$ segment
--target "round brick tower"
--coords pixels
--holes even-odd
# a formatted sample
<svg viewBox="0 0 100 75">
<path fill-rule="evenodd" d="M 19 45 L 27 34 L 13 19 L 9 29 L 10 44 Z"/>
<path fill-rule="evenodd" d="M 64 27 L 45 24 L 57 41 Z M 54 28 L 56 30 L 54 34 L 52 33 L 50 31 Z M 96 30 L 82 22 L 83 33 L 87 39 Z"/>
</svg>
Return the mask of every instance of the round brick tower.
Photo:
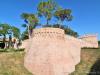
<svg viewBox="0 0 100 75">
<path fill-rule="evenodd" d="M 72 46 L 67 43 L 69 42 L 66 42 L 65 33 L 64 35 L 64 30 L 57 28 L 41 28 L 39 29 L 34 29 L 33 32 L 32 37 L 27 45 L 29 46 L 26 51 L 24 62 L 25 67 L 33 74 L 36 75 L 67 75 L 75 70 L 75 65 L 76 65 L 74 61 L 74 59 L 70 52 L 71 51 L 74 49 L 70 47 Z M 79 58 L 81 57 L 79 56 L 78 56 Z M 79 63 L 79 60 L 78 61 Z"/>
</svg>

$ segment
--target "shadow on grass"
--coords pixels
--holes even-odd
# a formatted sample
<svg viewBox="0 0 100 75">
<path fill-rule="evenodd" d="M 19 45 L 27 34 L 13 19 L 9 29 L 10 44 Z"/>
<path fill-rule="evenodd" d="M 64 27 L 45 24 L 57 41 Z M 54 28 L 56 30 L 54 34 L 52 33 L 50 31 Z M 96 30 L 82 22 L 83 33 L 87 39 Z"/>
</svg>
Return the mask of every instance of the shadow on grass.
<svg viewBox="0 0 100 75">
<path fill-rule="evenodd" d="M 88 75 L 100 75 L 100 57 L 94 64 L 91 69 Z"/>
<path fill-rule="evenodd" d="M 15 52 L 24 51 L 25 49 L 24 48 L 18 49 L 10 48 L 8 49 L 0 49 L 0 53 L 5 52 Z"/>
</svg>

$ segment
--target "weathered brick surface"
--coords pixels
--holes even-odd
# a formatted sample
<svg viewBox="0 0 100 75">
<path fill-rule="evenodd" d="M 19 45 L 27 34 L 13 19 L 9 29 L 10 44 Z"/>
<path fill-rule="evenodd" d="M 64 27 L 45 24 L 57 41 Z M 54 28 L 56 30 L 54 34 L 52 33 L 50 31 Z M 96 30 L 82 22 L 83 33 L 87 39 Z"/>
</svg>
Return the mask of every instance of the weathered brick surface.
<svg viewBox="0 0 100 75">
<path fill-rule="evenodd" d="M 36 29 L 34 30 L 32 35 L 33 35 L 31 39 L 24 42 L 23 48 L 24 46 L 26 50 L 26 52 L 24 62 L 25 67 L 32 73 L 35 75 L 67 75 L 75 70 L 75 65 L 77 65 L 80 61 L 80 52 L 82 47 L 98 47 L 97 40 L 96 36 L 87 36 L 87 38 L 85 37 L 80 38 L 82 39 L 78 39 L 68 35 L 65 35 L 63 30 L 58 28 L 42 28 L 40 29 Z M 84 40 L 85 39 L 87 40 Z"/>
</svg>

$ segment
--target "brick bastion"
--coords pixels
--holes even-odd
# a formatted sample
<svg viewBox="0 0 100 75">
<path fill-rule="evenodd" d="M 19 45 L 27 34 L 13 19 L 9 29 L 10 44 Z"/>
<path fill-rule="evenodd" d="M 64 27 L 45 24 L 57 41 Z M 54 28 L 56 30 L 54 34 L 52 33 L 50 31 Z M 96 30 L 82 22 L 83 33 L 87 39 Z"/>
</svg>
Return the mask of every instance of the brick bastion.
<svg viewBox="0 0 100 75">
<path fill-rule="evenodd" d="M 75 65 L 77 65 L 80 61 L 80 56 L 81 48 L 84 47 L 93 47 L 97 48 L 98 46 L 97 40 L 98 42 L 96 35 L 95 36 L 91 36 L 87 35 L 87 37 L 85 36 L 86 37 L 81 37 L 80 39 L 72 37 L 73 36 L 65 35 L 64 30 L 57 28 L 41 28 L 39 29 L 34 29 L 32 34 L 32 38 L 28 40 L 24 41 L 22 47 L 25 48 L 25 52 L 26 52 L 24 59 L 24 66 L 34 75 L 68 75 L 72 72 L 75 71 Z"/>
</svg>

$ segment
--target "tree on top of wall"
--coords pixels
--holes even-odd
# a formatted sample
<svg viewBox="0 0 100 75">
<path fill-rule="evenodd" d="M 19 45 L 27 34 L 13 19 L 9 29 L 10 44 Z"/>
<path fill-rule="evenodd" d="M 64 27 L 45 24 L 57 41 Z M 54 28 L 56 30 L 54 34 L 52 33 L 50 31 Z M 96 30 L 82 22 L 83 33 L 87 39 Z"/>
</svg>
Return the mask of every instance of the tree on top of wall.
<svg viewBox="0 0 100 75">
<path fill-rule="evenodd" d="M 24 20 L 26 24 L 23 24 L 22 27 L 26 27 L 28 31 L 29 39 L 31 37 L 32 31 L 37 25 L 38 23 L 38 19 L 36 15 L 35 14 L 23 13 L 22 12 L 21 18 L 24 19 Z"/>
<path fill-rule="evenodd" d="M 57 20 L 61 22 L 66 21 L 64 20 L 68 21 L 72 21 L 73 16 L 70 14 L 72 13 L 70 9 L 59 9 L 55 11 L 54 15 Z M 60 25 L 61 25 L 61 24 L 60 23 Z"/>
<path fill-rule="evenodd" d="M 63 26 L 66 24 L 63 25 L 63 23 L 64 21 L 69 22 L 67 21 L 72 21 L 73 18 L 71 9 L 64 9 L 60 7 L 57 3 L 52 0 L 43 1 L 43 0 L 38 4 L 37 10 L 38 12 L 37 16 L 38 14 L 38 17 L 34 14 L 31 14 L 31 15 L 27 13 L 24 13 L 20 16 L 25 20 L 26 24 L 23 24 L 23 27 L 27 27 L 26 28 L 28 32 L 30 38 L 31 33 L 29 32 L 34 29 L 37 25 L 35 25 L 39 22 L 38 18 L 39 16 L 41 18 L 44 16 L 46 19 L 46 25 L 42 25 L 42 27 L 55 27 L 56 26 L 57 28 L 57 25 L 59 29 L 60 28 L 64 29 L 65 31 L 65 33 L 75 36 L 79 36 L 77 35 L 79 34 L 71 29 L 67 28 L 66 27 L 67 26 Z M 50 25 L 49 23 L 51 19 L 52 21 L 52 17 L 55 19 L 57 19 L 56 24 Z M 34 24 L 30 24 L 33 23 L 33 20 L 35 20 Z M 65 27 L 66 28 L 62 28 L 63 27 Z M 32 17 L 33 15 L 33 19 Z"/>
<path fill-rule="evenodd" d="M 38 16 L 40 17 L 44 16 L 45 17 L 47 21 L 46 25 L 48 26 L 49 24 L 49 22 L 53 16 L 53 12 L 55 11 L 57 7 L 55 2 L 53 0 L 49 0 L 46 2 L 47 1 L 42 1 L 39 3 L 37 8 L 38 12 Z"/>
</svg>

